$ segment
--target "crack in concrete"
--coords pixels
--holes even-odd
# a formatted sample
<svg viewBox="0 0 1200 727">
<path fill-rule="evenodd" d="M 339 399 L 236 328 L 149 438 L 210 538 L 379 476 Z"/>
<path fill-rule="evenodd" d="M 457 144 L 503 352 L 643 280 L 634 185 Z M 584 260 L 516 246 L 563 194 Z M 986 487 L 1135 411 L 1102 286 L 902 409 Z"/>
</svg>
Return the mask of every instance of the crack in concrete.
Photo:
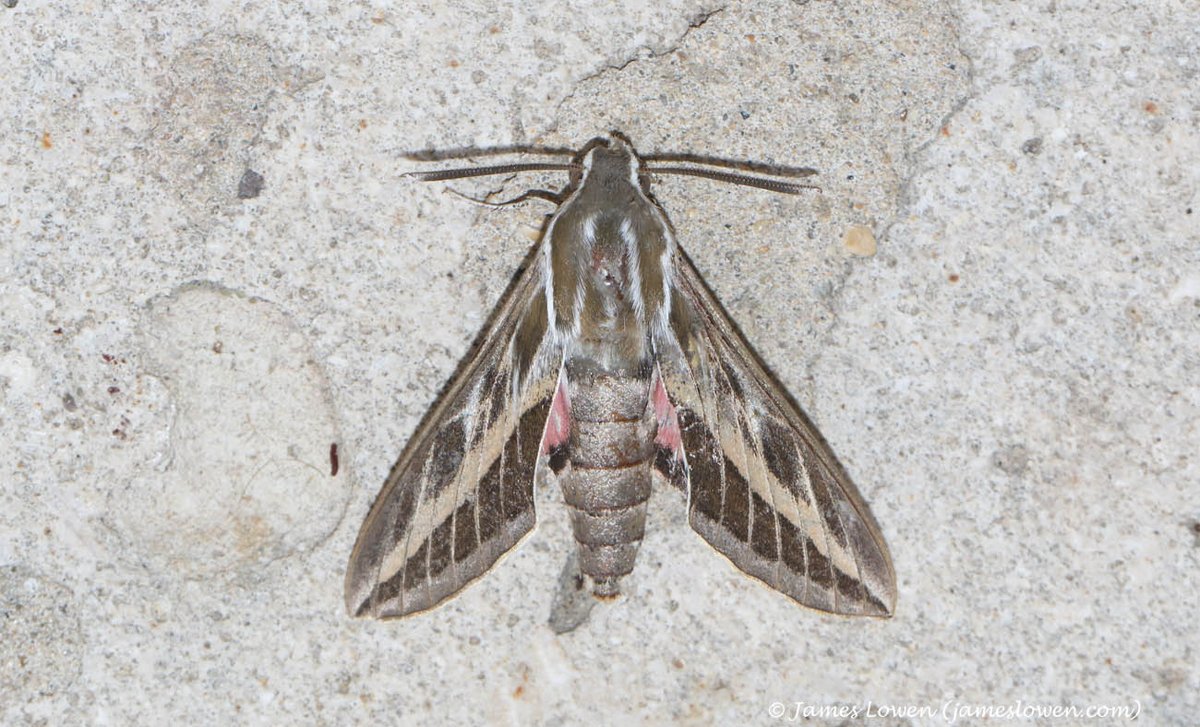
<svg viewBox="0 0 1200 727">
<path fill-rule="evenodd" d="M 901 219 L 905 218 L 915 202 L 913 188 L 915 181 L 923 169 L 921 163 L 926 156 L 926 152 L 941 140 L 941 131 L 951 126 L 953 119 L 960 115 L 968 104 L 980 96 L 981 89 L 976 86 L 977 73 L 975 60 L 964 49 L 962 25 L 962 18 L 947 8 L 948 24 L 952 29 L 955 38 L 954 47 L 959 56 L 964 59 L 966 64 L 964 84 L 965 92 L 942 117 L 938 126 L 926 140 L 920 143 L 908 154 L 909 172 L 901 181 L 896 196 L 896 210 L 881 228 L 877 239 L 881 241 L 890 233 L 890 229 Z"/>
<path fill-rule="evenodd" d="M 901 175 L 895 197 L 895 207 L 892 214 L 875 230 L 877 241 L 882 248 L 892 229 L 900 220 L 905 219 L 916 201 L 913 189 L 924 168 L 923 164 L 929 150 L 942 139 L 941 131 L 950 126 L 955 118 L 960 115 L 969 103 L 979 97 L 981 91 L 976 86 L 977 71 L 975 61 L 964 48 L 961 16 L 946 8 L 947 25 L 952 29 L 955 40 L 953 46 L 958 55 L 965 63 L 964 94 L 954 102 L 928 137 L 913 148 L 905 155 L 906 173 Z M 810 378 L 822 359 L 824 351 L 829 350 L 826 344 L 834 338 L 843 324 L 841 305 L 849 281 L 859 268 L 852 265 L 843 265 L 841 274 L 836 277 L 826 298 L 831 315 L 831 320 L 818 341 L 817 354 L 812 357 L 805 368 L 805 375 Z"/>
<path fill-rule="evenodd" d="M 606 62 L 598 69 L 585 75 L 572 84 L 571 88 L 556 104 L 553 116 L 553 125 L 548 131 L 557 130 L 559 116 L 564 105 L 575 97 L 582 86 L 611 72 L 621 72 L 636 62 L 651 61 L 671 54 L 677 51 L 694 31 L 703 26 L 715 15 L 724 11 L 726 7 L 720 6 L 709 10 L 702 10 L 689 22 L 688 26 L 675 40 L 659 50 L 647 45 L 639 46 L 630 57 L 619 63 Z"/>
<path fill-rule="evenodd" d="M 926 139 L 919 143 L 905 155 L 905 173 L 900 175 L 895 194 L 895 205 L 892 213 L 872 231 L 881 248 L 888 239 L 893 227 L 906 217 L 917 201 L 915 190 L 919 176 L 923 174 L 930 150 L 942 140 L 942 133 L 981 92 L 976 83 L 976 62 L 964 47 L 962 24 L 962 17 L 948 6 L 944 6 L 948 25 L 954 36 L 953 48 L 965 62 L 964 94 L 953 103 Z M 829 293 L 824 296 L 829 313 L 829 321 L 815 341 L 816 352 L 803 367 L 803 380 L 814 380 L 826 353 L 836 347 L 828 346 L 845 326 L 845 311 L 841 304 L 853 277 L 859 274 L 859 266 L 846 262 L 829 286 Z"/>
</svg>

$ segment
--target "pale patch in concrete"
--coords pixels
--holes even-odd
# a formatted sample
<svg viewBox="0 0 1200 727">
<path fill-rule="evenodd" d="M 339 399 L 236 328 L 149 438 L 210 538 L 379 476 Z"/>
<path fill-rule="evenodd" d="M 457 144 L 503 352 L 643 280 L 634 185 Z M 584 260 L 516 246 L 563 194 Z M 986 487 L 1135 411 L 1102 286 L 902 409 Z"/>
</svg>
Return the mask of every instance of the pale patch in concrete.
<svg viewBox="0 0 1200 727">
<path fill-rule="evenodd" d="M 141 324 L 141 347 L 146 371 L 164 382 L 174 403 L 162 472 L 140 476 L 110 494 L 111 513 L 138 553 L 160 569 L 194 577 L 229 570 L 255 571 L 271 560 L 308 551 L 330 533 L 340 520 L 348 492 L 345 475 L 330 476 L 329 451 L 338 438 L 322 375 L 312 360 L 307 341 L 286 317 L 271 304 L 216 287 L 188 286 L 175 294 L 152 302 Z"/>
</svg>

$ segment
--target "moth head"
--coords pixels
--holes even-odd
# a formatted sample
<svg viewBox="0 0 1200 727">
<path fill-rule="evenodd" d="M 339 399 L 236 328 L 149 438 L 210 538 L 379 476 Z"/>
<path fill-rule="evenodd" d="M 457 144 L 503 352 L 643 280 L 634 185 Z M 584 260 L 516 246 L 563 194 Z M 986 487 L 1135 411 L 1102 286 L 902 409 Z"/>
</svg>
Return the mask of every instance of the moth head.
<svg viewBox="0 0 1200 727">
<path fill-rule="evenodd" d="M 642 184 L 642 161 L 625 135 L 617 131 L 612 131 L 606 136 L 593 138 L 582 148 L 576 161 L 579 171 L 572 173 L 572 187 L 590 179 L 595 186 L 605 188 L 623 183 L 629 183 L 640 188 Z"/>
</svg>

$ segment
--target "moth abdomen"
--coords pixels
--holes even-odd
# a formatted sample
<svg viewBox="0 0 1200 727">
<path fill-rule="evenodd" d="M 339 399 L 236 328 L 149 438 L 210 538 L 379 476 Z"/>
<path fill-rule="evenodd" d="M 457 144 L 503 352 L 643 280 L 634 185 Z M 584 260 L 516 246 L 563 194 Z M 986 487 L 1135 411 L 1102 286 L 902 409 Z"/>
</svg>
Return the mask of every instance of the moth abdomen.
<svg viewBox="0 0 1200 727">
<path fill-rule="evenodd" d="M 598 422 L 572 421 L 569 445 L 572 466 L 586 468 L 620 468 L 643 464 L 655 454 L 653 443 L 653 431 L 648 431 L 648 423 L 640 419 L 632 421 Z"/>
<path fill-rule="evenodd" d="M 572 464 L 569 470 L 564 471 L 561 481 L 561 487 L 566 504 L 575 509 L 590 513 L 599 514 L 609 510 L 624 509 L 644 502 L 649 499 L 651 491 L 651 479 L 645 476 L 645 462 L 625 467 L 583 467 Z"/>
<path fill-rule="evenodd" d="M 634 542 L 607 545 L 579 543 L 580 565 L 581 572 L 592 580 L 594 596 L 605 599 L 614 597 L 620 594 L 619 582 L 620 578 L 630 573 L 633 569 L 638 548 L 641 542 L 640 538 Z"/>
<path fill-rule="evenodd" d="M 566 372 L 571 388 L 571 417 L 573 422 L 631 423 L 643 420 L 649 393 L 649 372 L 644 373 L 639 369 L 629 374 L 612 373 L 600 371 L 595 363 L 585 360 L 574 359 L 566 361 Z"/>
<path fill-rule="evenodd" d="M 572 379 L 568 363 L 568 378 L 571 382 L 571 423 L 569 441 L 570 464 L 560 479 L 564 498 L 570 509 L 573 533 L 579 549 L 580 571 L 592 580 L 594 594 L 599 597 L 611 597 L 619 594 L 619 579 L 633 570 L 638 548 L 645 532 L 646 505 L 651 493 L 651 464 L 656 451 L 654 444 L 656 424 L 652 409 L 648 411 L 649 377 L 584 373 Z"/>
<path fill-rule="evenodd" d="M 651 487 L 650 462 L 644 461 L 634 465 L 612 469 L 568 467 L 561 478 L 561 486 L 571 514 L 572 530 L 579 549 L 581 572 L 592 580 L 594 593 L 598 596 L 613 596 L 618 593 L 617 580 L 632 571 L 640 543 L 644 536 L 646 509 Z"/>
<path fill-rule="evenodd" d="M 645 519 L 645 509 L 642 505 L 645 500 L 626 507 L 606 509 L 590 512 L 574 508 L 571 511 L 572 524 L 576 540 L 580 545 L 616 545 L 633 542 L 640 539 L 644 533 Z"/>
</svg>

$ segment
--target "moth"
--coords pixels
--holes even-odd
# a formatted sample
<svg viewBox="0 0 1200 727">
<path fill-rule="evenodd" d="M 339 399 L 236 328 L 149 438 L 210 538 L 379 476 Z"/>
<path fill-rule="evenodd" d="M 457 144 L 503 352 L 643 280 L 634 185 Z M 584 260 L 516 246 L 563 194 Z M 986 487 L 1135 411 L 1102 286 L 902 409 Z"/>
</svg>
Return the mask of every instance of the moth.
<svg viewBox="0 0 1200 727">
<path fill-rule="evenodd" d="M 645 531 L 646 510 L 655 474 L 686 495 L 689 525 L 734 566 L 807 607 L 845 615 L 891 616 L 897 592 L 888 546 L 862 498 L 814 425 L 768 372 L 675 239 L 672 225 L 649 189 L 652 174 L 689 174 L 792 194 L 810 186 L 694 166 L 648 166 L 649 161 L 692 157 L 640 157 L 625 136 L 615 133 L 592 140 L 566 164 L 523 164 L 417 173 L 425 181 L 532 170 L 568 171 L 571 179 L 561 194 L 531 191 L 509 202 L 542 195 L 559 203 L 546 224 L 533 260 L 501 302 L 479 344 L 404 449 L 361 527 L 346 573 L 345 598 L 349 613 L 358 617 L 394 618 L 433 608 L 479 577 L 535 527 L 534 481 L 541 468 L 552 468 L 568 508 L 582 576 L 597 599 L 619 595 L 621 578 L 631 572 Z"/>
</svg>

